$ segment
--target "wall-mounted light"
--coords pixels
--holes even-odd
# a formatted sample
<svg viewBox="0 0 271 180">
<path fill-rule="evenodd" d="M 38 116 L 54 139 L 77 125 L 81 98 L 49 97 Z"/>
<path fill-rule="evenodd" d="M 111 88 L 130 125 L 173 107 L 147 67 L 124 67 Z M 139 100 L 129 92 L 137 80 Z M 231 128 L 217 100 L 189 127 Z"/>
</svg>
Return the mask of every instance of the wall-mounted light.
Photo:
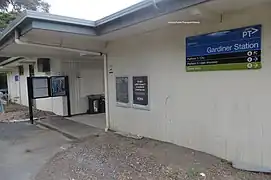
<svg viewBox="0 0 271 180">
<path fill-rule="evenodd" d="M 196 8 L 194 8 L 190 10 L 190 14 L 196 16 L 202 15 L 202 14 L 200 10 Z"/>
<path fill-rule="evenodd" d="M 87 56 L 89 54 L 84 53 L 80 53 L 80 56 Z"/>
</svg>

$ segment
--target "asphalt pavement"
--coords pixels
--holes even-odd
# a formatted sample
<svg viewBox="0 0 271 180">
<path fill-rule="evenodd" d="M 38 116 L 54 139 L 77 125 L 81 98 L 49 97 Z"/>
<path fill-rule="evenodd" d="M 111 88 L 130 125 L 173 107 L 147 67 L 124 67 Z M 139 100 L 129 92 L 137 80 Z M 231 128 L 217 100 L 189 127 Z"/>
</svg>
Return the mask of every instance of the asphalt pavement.
<svg viewBox="0 0 271 180">
<path fill-rule="evenodd" d="M 24 122 L 26 123 L 0 123 L 0 179 L 7 180 L 30 180 L 34 179 L 36 175 L 40 170 L 46 163 L 51 158 L 56 154 L 68 148 L 70 144 L 70 140 L 63 136 L 62 134 L 43 128 Z"/>
</svg>

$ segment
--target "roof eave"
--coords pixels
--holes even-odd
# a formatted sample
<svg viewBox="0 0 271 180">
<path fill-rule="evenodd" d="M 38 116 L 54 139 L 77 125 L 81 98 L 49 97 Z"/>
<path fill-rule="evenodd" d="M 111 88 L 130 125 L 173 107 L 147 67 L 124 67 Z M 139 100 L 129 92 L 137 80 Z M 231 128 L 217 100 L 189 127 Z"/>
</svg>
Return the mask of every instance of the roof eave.
<svg viewBox="0 0 271 180">
<path fill-rule="evenodd" d="M 140 2 L 129 7 L 117 12 L 103 18 L 96 21 L 95 22 L 96 27 L 100 25 L 104 24 L 108 22 L 124 16 L 128 14 L 132 13 L 141 9 L 145 7 L 147 7 L 153 5 L 154 1 L 154 0 L 147 0 Z M 155 0 L 155 2 L 157 3 L 163 0 Z"/>
<path fill-rule="evenodd" d="M 21 26 L 27 24 L 27 20 L 33 21 L 37 21 L 49 23 L 62 24 L 81 27 L 89 28 L 93 28 L 92 35 L 97 36 L 105 34 L 134 25 L 141 22 L 174 12 L 175 11 L 181 10 L 191 6 L 210 1 L 212 0 L 150 0 L 146 0 L 132 6 L 111 15 L 94 22 L 92 21 L 62 16 L 45 13 L 36 12 L 32 11 L 25 11 L 8 26 L 2 33 L 0 37 L 0 45 L 2 45 L 6 42 L 4 40 L 11 36 L 13 31 L 17 28 L 20 30 Z"/>
</svg>

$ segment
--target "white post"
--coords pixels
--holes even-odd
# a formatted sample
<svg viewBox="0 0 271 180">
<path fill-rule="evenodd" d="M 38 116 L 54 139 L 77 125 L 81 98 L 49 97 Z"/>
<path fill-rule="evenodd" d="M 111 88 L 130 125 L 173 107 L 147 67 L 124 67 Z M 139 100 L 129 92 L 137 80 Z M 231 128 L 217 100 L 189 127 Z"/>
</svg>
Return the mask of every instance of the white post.
<svg viewBox="0 0 271 180">
<path fill-rule="evenodd" d="M 104 80 L 105 96 L 105 105 L 106 121 L 106 126 L 105 131 L 107 132 L 110 128 L 110 124 L 109 109 L 108 90 L 108 63 L 107 54 L 103 54 L 104 60 Z"/>
</svg>

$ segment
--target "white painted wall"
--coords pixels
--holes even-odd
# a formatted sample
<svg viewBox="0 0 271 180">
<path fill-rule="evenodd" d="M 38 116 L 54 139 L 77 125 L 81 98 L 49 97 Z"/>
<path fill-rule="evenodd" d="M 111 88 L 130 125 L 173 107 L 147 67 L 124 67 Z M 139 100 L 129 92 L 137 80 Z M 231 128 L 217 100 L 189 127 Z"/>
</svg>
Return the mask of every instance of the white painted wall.
<svg viewBox="0 0 271 180">
<path fill-rule="evenodd" d="M 109 43 L 107 51 L 108 55 L 109 65 L 113 70 L 113 74 L 109 74 L 109 96 L 110 128 L 114 130 L 128 132 L 169 142 L 201 151 L 235 162 L 243 162 L 271 169 L 271 146 L 270 141 L 271 133 L 270 129 L 271 125 L 271 86 L 270 82 L 271 74 L 271 23 L 269 18 L 271 17 L 270 7 L 254 8 L 241 11 L 236 14 L 224 15 L 223 23 L 218 23 L 195 25 L 172 25 L 166 28 Z M 185 37 L 193 35 L 241 27 L 255 24 L 263 24 L 262 69 L 256 70 L 201 72 L 185 72 Z M 150 87 L 150 111 L 118 107 L 116 105 L 115 77 L 124 75 L 148 75 Z"/>
<path fill-rule="evenodd" d="M 18 75 L 18 67 L 15 67 L 12 72 L 8 74 L 8 87 L 11 100 L 18 99 L 18 100 L 14 102 L 27 106 L 28 106 L 28 101 L 27 82 L 27 78 L 29 75 L 29 64 L 24 64 L 24 75 L 20 75 L 20 80 L 17 82 L 15 82 L 15 76 Z M 53 112 L 58 115 L 66 115 L 64 111 L 63 103 L 64 103 L 63 97 L 57 97 L 53 98 L 49 98 L 33 100 L 36 101 L 36 108 L 41 110 Z M 61 61 L 57 59 L 51 59 L 51 72 L 47 73 L 39 72 L 37 70 L 37 63 L 35 66 L 35 76 L 38 76 L 61 75 Z"/>
<path fill-rule="evenodd" d="M 24 106 L 28 106 L 27 86 L 27 77 L 29 73 L 28 66 L 29 65 L 24 65 L 24 75 L 19 75 L 19 74 L 18 69 L 18 67 L 14 67 L 11 72 L 9 72 L 7 77 L 8 83 L 9 96 L 12 102 L 18 103 L 24 105 Z M 20 76 L 19 77 L 19 81 L 15 81 L 15 76 L 18 75 Z"/>
<path fill-rule="evenodd" d="M 7 73 L 7 77 L 8 89 L 9 97 L 12 102 L 20 103 L 20 98 L 19 100 L 20 94 L 20 86 L 19 81 L 15 81 L 15 76 L 19 74 L 18 72 L 18 68 L 13 68 L 11 72 Z"/>
<path fill-rule="evenodd" d="M 72 114 L 77 114 L 86 113 L 88 109 L 89 105 L 88 104 L 88 100 L 87 96 L 89 95 L 96 94 L 102 94 L 104 93 L 103 70 L 103 62 L 102 60 L 92 61 L 77 61 L 76 60 L 72 61 L 63 63 L 63 70 L 65 75 L 68 75 L 69 79 L 70 90 L 71 102 L 71 108 Z M 65 105 L 65 110 L 67 113 L 67 108 Z"/>
<path fill-rule="evenodd" d="M 28 64 L 24 64 L 23 66 L 24 70 L 24 75 L 21 75 L 20 78 L 20 82 L 19 80 L 20 86 L 20 94 L 21 104 L 27 106 L 28 106 L 28 93 L 27 82 L 27 78 L 29 75 L 29 66 Z"/>
<path fill-rule="evenodd" d="M 104 93 L 104 83 L 103 75 L 104 77 L 103 70 L 103 60 L 101 60 L 96 62 L 90 63 L 80 63 L 80 87 L 81 85 L 80 92 L 80 96 L 83 97 L 93 94 L 99 94 Z"/>
<path fill-rule="evenodd" d="M 95 94 L 104 94 L 104 90 L 103 67 L 103 60 L 99 60 L 101 61 L 93 62 L 81 62 L 80 65 L 80 71 L 79 86 L 79 94 L 81 101 L 79 105 L 81 107 L 81 111 L 82 113 L 86 113 L 89 108 L 89 104 L 87 96 Z"/>
</svg>

